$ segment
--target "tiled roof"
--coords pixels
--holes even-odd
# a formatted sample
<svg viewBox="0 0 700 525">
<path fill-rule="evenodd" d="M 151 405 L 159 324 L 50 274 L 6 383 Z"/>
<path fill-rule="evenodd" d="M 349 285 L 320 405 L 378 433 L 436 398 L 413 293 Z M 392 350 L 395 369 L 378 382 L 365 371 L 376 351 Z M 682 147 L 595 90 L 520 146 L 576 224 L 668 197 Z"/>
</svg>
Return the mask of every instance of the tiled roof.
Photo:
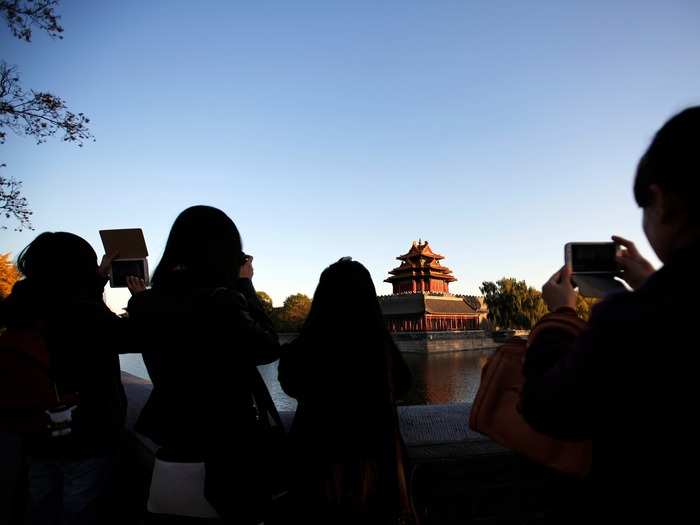
<svg viewBox="0 0 700 525">
<path fill-rule="evenodd" d="M 465 301 L 460 298 L 455 298 L 451 300 L 447 300 L 444 298 L 435 298 L 425 297 L 426 309 L 426 313 L 437 314 L 476 314 L 475 310 L 468 305 Z"/>
<path fill-rule="evenodd" d="M 388 316 L 413 315 L 434 314 L 461 315 L 472 315 L 476 314 L 476 310 L 468 304 L 460 297 L 448 295 L 442 296 L 432 295 L 420 293 L 408 293 L 406 294 L 401 294 L 378 297 L 383 315 Z"/>
</svg>

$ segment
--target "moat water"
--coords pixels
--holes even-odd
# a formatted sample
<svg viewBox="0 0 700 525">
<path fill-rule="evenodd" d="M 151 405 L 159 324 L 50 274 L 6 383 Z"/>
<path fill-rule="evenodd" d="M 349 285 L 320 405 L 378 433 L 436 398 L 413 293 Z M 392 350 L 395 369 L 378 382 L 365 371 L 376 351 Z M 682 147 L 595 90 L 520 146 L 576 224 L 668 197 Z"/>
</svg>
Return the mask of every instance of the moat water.
<svg viewBox="0 0 700 525">
<path fill-rule="evenodd" d="M 466 351 L 434 354 L 402 354 L 412 372 L 413 382 L 411 390 L 399 403 L 406 405 L 418 405 L 445 404 L 461 402 L 472 402 L 480 383 L 481 370 L 487 358 L 492 354 L 494 350 L 470 350 Z M 296 401 L 283 392 L 277 380 L 277 362 L 268 365 L 260 366 L 259 369 L 279 410 L 293 410 L 296 406 Z M 122 370 L 147 379 L 148 374 L 140 354 L 126 354 L 121 356 Z"/>
</svg>

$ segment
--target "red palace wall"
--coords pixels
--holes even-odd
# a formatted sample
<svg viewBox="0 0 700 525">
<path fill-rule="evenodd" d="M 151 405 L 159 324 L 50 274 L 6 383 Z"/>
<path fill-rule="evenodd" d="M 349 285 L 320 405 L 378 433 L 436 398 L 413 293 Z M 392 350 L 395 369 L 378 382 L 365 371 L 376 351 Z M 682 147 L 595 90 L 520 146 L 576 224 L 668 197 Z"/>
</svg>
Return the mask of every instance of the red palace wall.
<svg viewBox="0 0 700 525">
<path fill-rule="evenodd" d="M 393 294 L 417 292 L 424 291 L 428 292 L 449 293 L 448 283 L 444 281 L 435 279 L 426 279 L 422 280 L 416 280 L 396 282 L 393 285 Z"/>
</svg>

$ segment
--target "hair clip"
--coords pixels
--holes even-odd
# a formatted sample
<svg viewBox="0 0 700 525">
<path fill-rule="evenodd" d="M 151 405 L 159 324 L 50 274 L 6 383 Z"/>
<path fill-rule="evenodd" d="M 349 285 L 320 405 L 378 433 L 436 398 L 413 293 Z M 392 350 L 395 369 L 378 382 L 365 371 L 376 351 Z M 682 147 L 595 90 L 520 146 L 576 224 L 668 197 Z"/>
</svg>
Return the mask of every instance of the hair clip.
<svg viewBox="0 0 700 525">
<path fill-rule="evenodd" d="M 350 256 L 344 256 L 339 259 L 338 262 L 350 262 L 352 261 L 352 257 Z"/>
</svg>

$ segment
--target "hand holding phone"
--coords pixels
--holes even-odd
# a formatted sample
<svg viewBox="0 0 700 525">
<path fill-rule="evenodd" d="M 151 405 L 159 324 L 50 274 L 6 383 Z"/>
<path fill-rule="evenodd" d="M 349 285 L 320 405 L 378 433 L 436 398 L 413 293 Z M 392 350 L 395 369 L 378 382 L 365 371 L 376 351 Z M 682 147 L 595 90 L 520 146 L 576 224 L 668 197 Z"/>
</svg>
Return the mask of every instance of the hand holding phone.
<svg viewBox="0 0 700 525">
<path fill-rule="evenodd" d="M 625 248 L 617 254 L 617 262 L 622 268 L 622 274 L 620 277 L 634 290 L 638 289 L 655 270 L 649 261 L 642 257 L 633 242 L 618 236 L 612 236 L 613 241 Z"/>
<path fill-rule="evenodd" d="M 252 265 L 253 257 L 244 253 L 244 261 L 240 268 L 239 275 L 240 278 L 245 278 L 252 279 L 254 272 L 253 266 Z"/>
<path fill-rule="evenodd" d="M 545 284 L 542 289 L 542 296 L 550 311 L 553 312 L 562 307 L 576 308 L 576 297 L 577 293 L 571 280 L 572 274 L 569 266 L 565 265 L 550 278 Z"/>
</svg>

